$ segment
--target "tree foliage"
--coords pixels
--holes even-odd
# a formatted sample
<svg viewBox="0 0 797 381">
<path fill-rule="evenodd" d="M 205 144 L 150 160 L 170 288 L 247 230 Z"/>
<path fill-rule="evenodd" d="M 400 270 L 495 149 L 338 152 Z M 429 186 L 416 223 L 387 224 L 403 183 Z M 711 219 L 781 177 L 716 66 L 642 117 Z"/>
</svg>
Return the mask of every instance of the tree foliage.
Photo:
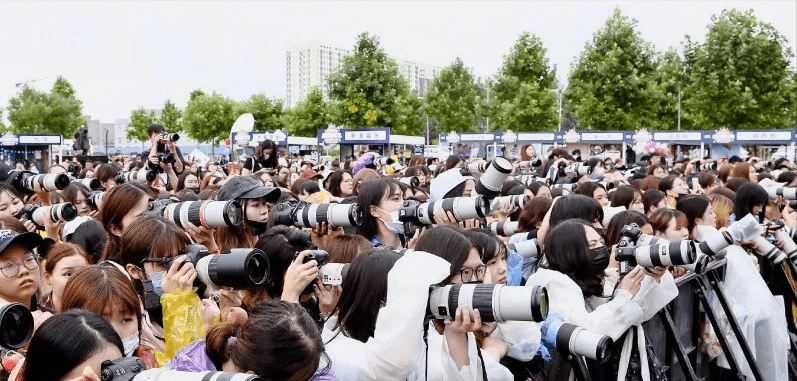
<svg viewBox="0 0 797 381">
<path fill-rule="evenodd" d="M 504 56 L 504 62 L 496 77 L 492 90 L 491 101 L 492 129 L 499 130 L 527 131 L 532 130 L 551 130 L 556 128 L 558 124 L 558 98 L 555 68 L 551 68 L 546 54 L 547 50 L 544 46 L 540 38 L 527 32 L 523 32 L 511 49 L 509 54 Z"/>
<path fill-rule="evenodd" d="M 366 127 L 389 126 L 396 133 L 415 135 L 421 130 L 419 111 L 421 103 L 410 91 L 409 85 L 400 73 L 398 65 L 395 60 L 389 58 L 380 45 L 377 38 L 364 33 L 359 36 L 352 53 L 343 58 L 339 67 L 327 77 L 330 98 L 334 103 L 335 123 L 351 127 Z"/>
<path fill-rule="evenodd" d="M 683 100 L 683 88 L 688 84 L 684 75 L 684 63 L 682 57 L 672 48 L 671 48 L 658 56 L 657 65 L 657 69 L 654 74 L 654 80 L 657 88 L 655 94 L 658 125 L 658 129 L 671 130 L 676 130 L 678 127 L 678 104 L 679 90 Z M 692 127 L 691 123 L 681 115 L 681 128 L 688 129 Z"/>
<path fill-rule="evenodd" d="M 178 132 L 182 131 L 181 121 L 182 117 L 182 111 L 178 108 L 168 99 L 164 104 L 162 109 L 160 118 L 160 122 L 164 127 L 164 131 L 171 133 Z"/>
<path fill-rule="evenodd" d="M 182 126 L 184 131 L 192 138 L 201 142 L 215 142 L 228 136 L 233 125 L 239 114 L 236 114 L 236 101 L 215 92 L 211 94 L 198 95 L 189 101 L 187 106 L 183 114 Z"/>
<path fill-rule="evenodd" d="M 794 100 L 795 86 L 795 74 L 789 68 L 789 60 L 792 54 L 785 38 L 771 25 L 757 19 L 752 11 L 722 11 L 720 16 L 712 16 L 704 43 L 693 43 L 688 35 L 685 45 L 686 67 L 689 83 L 683 105 L 684 112 L 697 128 L 712 129 L 723 127 L 745 129 L 794 127 L 794 116 L 797 111 Z"/>
<path fill-rule="evenodd" d="M 8 113 L 8 119 L 11 125 L 8 130 L 20 133 L 59 133 L 70 138 L 77 131 L 78 127 L 85 125 L 86 121 L 82 114 L 82 102 L 75 97 L 75 91 L 71 84 L 64 78 L 59 76 L 55 82 L 49 93 L 36 90 L 28 86 L 24 86 L 18 94 L 9 100 Z"/>
<path fill-rule="evenodd" d="M 153 111 L 147 112 L 143 107 L 131 112 L 130 118 L 126 130 L 127 137 L 130 139 L 134 139 L 140 141 L 144 141 L 148 140 L 148 129 L 151 124 L 157 123 L 157 117 Z"/>
<path fill-rule="evenodd" d="M 247 101 L 239 103 L 236 109 L 238 115 L 246 113 L 251 113 L 255 121 L 254 130 L 259 131 L 269 131 L 280 130 L 284 128 L 283 101 L 278 99 L 271 99 L 262 93 L 252 95 Z"/>
<path fill-rule="evenodd" d="M 294 136 L 313 137 L 317 136 L 317 130 L 326 128 L 331 120 L 329 107 L 327 103 L 324 99 L 321 91 L 318 87 L 314 87 L 308 94 L 306 99 L 285 112 L 285 118 L 289 134 Z"/>
<path fill-rule="evenodd" d="M 655 52 L 651 44 L 642 39 L 636 28 L 637 21 L 622 15 L 619 9 L 615 9 L 603 28 L 595 33 L 571 68 L 566 96 L 571 102 L 576 116 L 582 126 L 603 130 L 633 130 L 640 127 L 663 128 L 657 119 L 660 95 L 655 80 L 655 73 L 657 69 Z"/>
<path fill-rule="evenodd" d="M 475 83 L 473 75 L 460 58 L 457 58 L 452 64 L 442 69 L 438 75 L 433 81 L 426 96 L 426 113 L 438 121 L 438 129 L 443 132 L 458 131 L 475 131 L 478 118 L 478 104 L 481 99 L 482 88 Z"/>
</svg>

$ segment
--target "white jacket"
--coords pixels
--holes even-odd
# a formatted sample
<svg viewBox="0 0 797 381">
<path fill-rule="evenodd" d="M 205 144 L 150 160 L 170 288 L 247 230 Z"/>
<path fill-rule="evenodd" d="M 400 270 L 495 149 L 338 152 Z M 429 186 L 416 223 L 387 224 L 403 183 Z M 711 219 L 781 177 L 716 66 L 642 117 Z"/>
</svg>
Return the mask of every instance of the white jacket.
<svg viewBox="0 0 797 381">
<path fill-rule="evenodd" d="M 546 287 L 549 297 L 549 312 L 558 312 L 565 316 L 567 322 L 576 325 L 592 332 L 610 336 L 615 341 L 631 326 L 639 325 L 652 317 L 679 294 L 672 275 L 667 271 L 658 283 L 654 278 L 647 276 L 643 279 L 639 290 L 633 297 L 629 292 L 617 289 L 612 300 L 604 298 L 590 297 L 587 301 L 592 307 L 591 312 L 587 307 L 583 294 L 579 286 L 565 274 L 547 269 L 540 269 L 527 280 L 527 285 L 541 285 Z M 613 289 L 613 284 L 605 284 L 605 289 Z"/>
</svg>

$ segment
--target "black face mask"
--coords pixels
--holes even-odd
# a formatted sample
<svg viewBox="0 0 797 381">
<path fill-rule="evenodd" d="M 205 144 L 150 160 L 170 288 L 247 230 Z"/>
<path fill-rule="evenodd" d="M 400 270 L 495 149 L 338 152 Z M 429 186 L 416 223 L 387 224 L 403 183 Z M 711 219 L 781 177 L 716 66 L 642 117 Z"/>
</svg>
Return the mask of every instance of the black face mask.
<svg viewBox="0 0 797 381">
<path fill-rule="evenodd" d="M 607 246 L 604 245 L 593 249 L 589 249 L 589 254 L 591 255 L 592 261 L 598 271 L 602 272 L 608 267 L 610 260 L 610 252 Z"/>
</svg>

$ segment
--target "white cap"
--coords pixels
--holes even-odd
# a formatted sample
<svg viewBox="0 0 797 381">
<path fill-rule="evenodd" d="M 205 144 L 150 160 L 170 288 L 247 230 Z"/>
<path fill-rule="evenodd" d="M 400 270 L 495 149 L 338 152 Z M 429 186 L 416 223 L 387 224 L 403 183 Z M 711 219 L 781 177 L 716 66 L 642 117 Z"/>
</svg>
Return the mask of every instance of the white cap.
<svg viewBox="0 0 797 381">
<path fill-rule="evenodd" d="M 90 217 L 82 216 L 78 216 L 73 220 L 65 223 L 62 233 L 62 238 L 65 242 L 68 236 L 74 233 L 77 228 L 83 223 L 92 219 Z"/>
</svg>

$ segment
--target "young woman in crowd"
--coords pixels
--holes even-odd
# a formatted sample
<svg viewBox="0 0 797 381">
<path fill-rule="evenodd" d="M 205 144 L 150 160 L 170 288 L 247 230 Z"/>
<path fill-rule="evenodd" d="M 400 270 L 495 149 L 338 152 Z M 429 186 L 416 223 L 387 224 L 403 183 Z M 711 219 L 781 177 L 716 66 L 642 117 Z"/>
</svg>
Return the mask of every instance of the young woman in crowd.
<svg viewBox="0 0 797 381">
<path fill-rule="evenodd" d="M 222 186 L 217 197 L 217 201 L 227 201 L 234 200 L 242 204 L 244 215 L 242 225 L 235 227 L 225 227 L 217 228 L 218 236 L 217 244 L 221 252 L 227 252 L 233 248 L 241 248 L 254 247 L 258 236 L 266 231 L 268 222 L 269 204 L 275 202 L 280 196 L 280 189 L 262 186 L 262 182 L 248 176 L 233 177 Z"/>
<path fill-rule="evenodd" d="M 644 207 L 644 212 L 648 217 L 652 215 L 656 210 L 667 207 L 667 198 L 664 192 L 657 190 L 647 190 L 642 194 L 642 198 Z"/>
<path fill-rule="evenodd" d="M 105 191 L 109 191 L 117 185 L 116 179 L 121 170 L 116 166 L 110 163 L 106 163 L 97 168 L 95 174 L 96 178 L 100 181 L 102 189 Z"/>
<path fill-rule="evenodd" d="M 123 353 L 125 357 L 135 356 L 141 358 L 149 368 L 155 368 L 159 365 L 153 349 L 144 344 L 155 340 L 152 327 L 145 325 L 138 295 L 130 278 L 115 266 L 102 265 L 85 267 L 72 276 L 66 284 L 64 289 L 63 310 L 78 309 L 90 311 L 100 315 L 109 323 L 121 338 L 123 346 Z"/>
<path fill-rule="evenodd" d="M 41 309 L 57 312 L 63 311 L 67 309 L 62 308 L 62 300 L 64 293 L 64 288 L 70 277 L 85 267 L 89 265 L 89 260 L 87 255 L 82 247 L 69 243 L 58 243 L 50 247 L 47 251 L 47 260 L 44 268 L 45 272 L 44 277 L 45 282 L 51 290 L 49 294 L 44 296 L 40 302 Z"/>
<path fill-rule="evenodd" d="M 370 241 L 374 246 L 381 245 L 387 245 L 396 248 L 404 247 L 403 238 L 403 225 L 398 218 L 398 213 L 403 204 L 403 200 L 398 182 L 392 179 L 383 178 L 366 182 L 358 194 L 358 203 L 364 214 L 363 222 L 358 228 L 358 233 Z"/>
<path fill-rule="evenodd" d="M 65 189 L 60 192 L 65 202 L 71 202 L 77 209 L 79 216 L 92 216 L 92 211 L 86 200 L 91 194 L 91 190 L 81 183 L 71 182 Z"/>
<path fill-rule="evenodd" d="M 129 227 L 132 222 L 148 210 L 150 201 L 154 196 L 148 187 L 139 183 L 127 183 L 113 188 L 104 195 L 99 215 L 99 219 L 102 223 L 108 237 L 108 240 L 103 249 L 102 261 L 108 259 L 118 261 L 121 255 L 121 235 Z"/>
<path fill-rule="evenodd" d="M 329 186 L 327 190 L 335 197 L 344 198 L 354 195 L 354 183 L 352 175 L 347 171 L 339 170 L 332 173 L 329 177 Z"/>
<path fill-rule="evenodd" d="M 640 191 L 632 186 L 623 185 L 615 189 L 613 193 L 610 205 L 612 207 L 617 207 L 622 206 L 626 208 L 626 210 L 644 213 L 644 204 L 642 195 Z"/>
<path fill-rule="evenodd" d="M 658 190 L 665 193 L 666 199 L 667 208 L 674 209 L 679 198 L 689 194 L 689 190 L 685 182 L 681 178 L 674 176 L 669 176 L 661 180 L 659 184 Z"/>
<path fill-rule="evenodd" d="M 579 185 L 574 191 L 575 194 L 580 194 L 589 197 L 593 198 L 603 207 L 609 206 L 609 201 L 607 195 L 606 189 L 600 184 L 595 182 L 586 182 Z"/>
<path fill-rule="evenodd" d="M 663 238 L 669 241 L 677 241 L 688 240 L 690 232 L 688 228 L 688 222 L 685 214 L 679 210 L 666 208 L 662 208 L 653 213 L 650 217 L 650 222 L 655 236 Z"/>
<path fill-rule="evenodd" d="M 702 195 L 691 195 L 680 199 L 675 208 L 685 214 L 687 222 L 687 227 L 690 239 L 695 240 L 697 236 L 697 230 L 698 226 L 707 226 L 716 227 L 717 215 L 715 212 L 710 200 L 706 197 Z"/>
</svg>

